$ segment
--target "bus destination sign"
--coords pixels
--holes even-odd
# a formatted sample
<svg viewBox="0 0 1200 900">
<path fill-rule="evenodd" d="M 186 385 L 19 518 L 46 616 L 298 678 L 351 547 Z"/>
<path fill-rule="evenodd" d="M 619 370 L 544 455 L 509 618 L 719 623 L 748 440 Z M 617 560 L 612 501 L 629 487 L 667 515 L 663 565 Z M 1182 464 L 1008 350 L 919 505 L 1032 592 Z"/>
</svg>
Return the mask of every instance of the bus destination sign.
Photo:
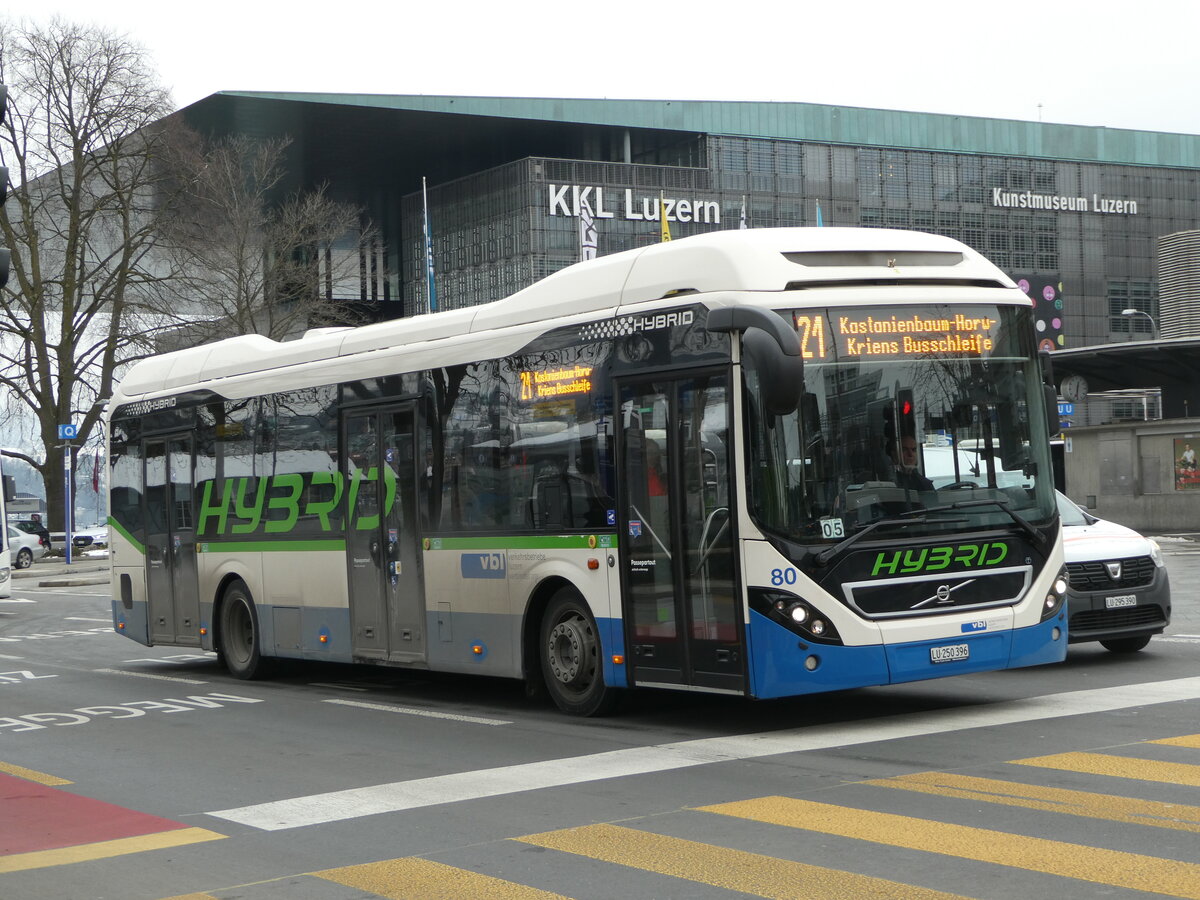
<svg viewBox="0 0 1200 900">
<path fill-rule="evenodd" d="M 555 399 L 560 397 L 590 393 L 592 388 L 592 367 L 576 365 L 544 370 L 524 370 L 519 372 L 521 389 L 520 397 L 522 401 Z"/>
<path fill-rule="evenodd" d="M 798 310 L 793 316 L 800 340 L 803 358 L 815 360 L 861 358 L 900 359 L 917 357 L 924 358 L 943 356 L 987 356 L 997 346 L 1000 318 L 978 310 L 947 311 L 943 308 L 936 313 L 901 311 L 876 308 L 872 310 L 829 310 L 822 313 Z"/>
</svg>

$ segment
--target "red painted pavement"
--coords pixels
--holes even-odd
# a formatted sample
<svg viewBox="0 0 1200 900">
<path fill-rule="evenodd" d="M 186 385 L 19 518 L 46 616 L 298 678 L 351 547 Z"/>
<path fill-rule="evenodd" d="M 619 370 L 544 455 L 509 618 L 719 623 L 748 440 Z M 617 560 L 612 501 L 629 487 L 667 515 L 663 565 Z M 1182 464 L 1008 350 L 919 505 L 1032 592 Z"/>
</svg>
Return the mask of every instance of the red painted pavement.
<svg viewBox="0 0 1200 900">
<path fill-rule="evenodd" d="M 189 826 L 156 816 L 146 814 L 0 773 L 0 856 L 75 846 L 181 829 Z"/>
</svg>

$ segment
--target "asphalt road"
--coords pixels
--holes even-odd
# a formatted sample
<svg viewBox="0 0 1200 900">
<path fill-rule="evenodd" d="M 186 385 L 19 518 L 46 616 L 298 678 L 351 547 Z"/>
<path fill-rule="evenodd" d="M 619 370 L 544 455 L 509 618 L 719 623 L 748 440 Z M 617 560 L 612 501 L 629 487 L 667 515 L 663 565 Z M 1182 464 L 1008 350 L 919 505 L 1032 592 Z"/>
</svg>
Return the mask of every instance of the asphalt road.
<svg viewBox="0 0 1200 900">
<path fill-rule="evenodd" d="M 138 646 L 111 632 L 105 584 L 50 584 L 63 578 L 41 565 L 18 583 L 13 602 L 0 602 L 0 897 L 9 900 L 57 898 L 156 898 L 571 897 L 1011 897 L 1200 896 L 1200 543 L 1163 539 L 1174 591 L 1174 623 L 1142 653 L 1121 658 L 1092 645 L 1074 645 L 1064 664 L 763 704 L 689 694 L 639 693 L 617 718 L 578 721 L 526 700 L 518 683 L 349 666 L 290 666 L 271 682 L 232 680 L 209 654 Z"/>
</svg>

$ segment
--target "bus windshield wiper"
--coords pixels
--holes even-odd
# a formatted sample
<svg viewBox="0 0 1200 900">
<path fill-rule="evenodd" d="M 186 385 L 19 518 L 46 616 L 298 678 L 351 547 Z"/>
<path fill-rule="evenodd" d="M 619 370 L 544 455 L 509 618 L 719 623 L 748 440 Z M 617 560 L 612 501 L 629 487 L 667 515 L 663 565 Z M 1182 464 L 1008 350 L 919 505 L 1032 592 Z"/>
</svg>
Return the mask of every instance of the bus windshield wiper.
<svg viewBox="0 0 1200 900">
<path fill-rule="evenodd" d="M 978 499 L 959 501 L 952 503 L 927 508 L 924 512 L 985 506 L 994 506 L 999 508 L 1011 518 L 1031 539 L 1044 552 L 1049 539 L 1028 520 L 1011 508 L 1011 501 L 991 498 Z"/>
<path fill-rule="evenodd" d="M 845 550 L 876 529 L 881 527 L 888 526 L 914 524 L 926 522 L 927 509 L 917 509 L 887 517 L 874 520 L 855 533 L 817 554 L 814 560 L 818 566 L 825 566 L 834 558 L 842 554 Z"/>
</svg>

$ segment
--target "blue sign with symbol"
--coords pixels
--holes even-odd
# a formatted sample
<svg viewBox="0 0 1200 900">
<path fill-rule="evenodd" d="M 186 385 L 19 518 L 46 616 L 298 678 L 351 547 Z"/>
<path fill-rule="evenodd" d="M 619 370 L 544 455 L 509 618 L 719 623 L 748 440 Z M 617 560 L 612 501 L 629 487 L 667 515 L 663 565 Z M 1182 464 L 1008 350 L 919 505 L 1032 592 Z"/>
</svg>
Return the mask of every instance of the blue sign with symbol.
<svg viewBox="0 0 1200 900">
<path fill-rule="evenodd" d="M 77 438 L 77 426 L 70 424 L 58 425 L 58 436 L 59 440 L 73 440 Z"/>
<path fill-rule="evenodd" d="M 1060 416 L 1069 416 L 1074 414 L 1074 404 L 1069 402 L 1058 402 L 1058 412 Z"/>
<path fill-rule="evenodd" d="M 607 511 L 607 524 L 610 526 L 616 525 L 616 511 L 611 509 Z"/>
</svg>

